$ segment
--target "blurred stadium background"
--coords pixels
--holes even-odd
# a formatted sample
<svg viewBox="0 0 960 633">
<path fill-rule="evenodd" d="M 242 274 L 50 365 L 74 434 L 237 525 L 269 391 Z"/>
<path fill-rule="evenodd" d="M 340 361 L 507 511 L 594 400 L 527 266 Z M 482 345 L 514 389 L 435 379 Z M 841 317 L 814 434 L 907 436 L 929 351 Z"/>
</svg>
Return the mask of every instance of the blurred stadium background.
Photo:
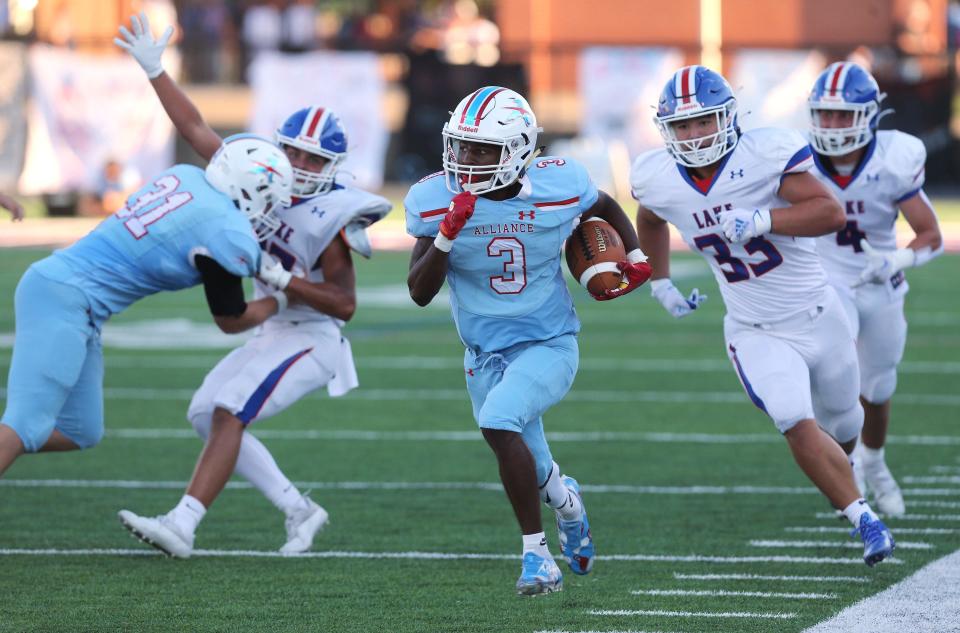
<svg viewBox="0 0 960 633">
<path fill-rule="evenodd" d="M 324 103 L 343 115 L 354 151 L 347 167 L 358 184 L 401 199 L 405 185 L 439 168 L 440 127 L 459 98 L 481 84 L 501 84 L 528 95 L 544 129 L 548 151 L 575 155 L 585 161 L 602 187 L 628 200 L 626 177 L 630 158 L 661 141 L 650 119 L 663 81 L 680 65 L 699 62 L 723 71 L 739 94 L 742 126 L 806 126 L 805 96 L 817 73 L 830 61 L 852 58 L 873 71 L 895 112 L 882 123 L 922 137 L 929 153 L 927 188 L 936 197 L 956 195 L 960 150 L 960 101 L 956 79 L 960 1 L 937 0 L 676 0 L 667 7 L 652 0 L 357 0 L 0 0 L 0 150 L 0 190 L 24 197 L 33 216 L 98 216 L 118 207 L 123 193 L 171 162 L 198 162 L 198 157 L 176 137 L 137 65 L 111 43 L 119 25 L 141 10 L 147 13 L 157 34 L 170 23 L 178 28 L 164 66 L 182 83 L 212 126 L 224 134 L 244 130 L 270 135 L 284 115 L 309 103 Z M 6 230 L 6 240 L 33 240 L 38 227 L 23 226 L 16 238 Z"/>
</svg>

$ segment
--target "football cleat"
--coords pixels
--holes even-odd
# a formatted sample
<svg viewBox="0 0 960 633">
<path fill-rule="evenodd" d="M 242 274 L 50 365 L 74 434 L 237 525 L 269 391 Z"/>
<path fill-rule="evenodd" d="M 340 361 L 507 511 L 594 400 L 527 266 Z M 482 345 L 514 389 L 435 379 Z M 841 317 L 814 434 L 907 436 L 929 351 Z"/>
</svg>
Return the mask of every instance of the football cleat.
<svg viewBox="0 0 960 633">
<path fill-rule="evenodd" d="M 186 536 L 167 515 L 161 515 L 157 517 L 141 517 L 128 510 L 121 510 L 118 514 L 121 523 L 138 539 L 160 550 L 171 557 L 184 559 L 189 558 L 192 552 L 194 539 L 193 535 Z"/>
<path fill-rule="evenodd" d="M 315 536 L 329 521 L 329 515 L 326 510 L 304 495 L 304 499 L 308 507 L 286 518 L 287 542 L 278 550 L 283 554 L 296 554 L 308 551 L 312 545 Z"/>
<path fill-rule="evenodd" d="M 562 574 L 552 556 L 543 557 L 533 552 L 526 552 L 523 557 L 521 574 L 516 584 L 516 590 L 519 595 L 528 595 L 533 596 L 562 590 Z"/>
<path fill-rule="evenodd" d="M 885 462 L 881 460 L 876 460 L 872 462 L 863 462 L 863 472 L 867 487 L 871 491 L 876 503 L 876 508 L 883 514 L 896 517 L 901 516 L 905 513 L 905 505 L 901 491 Z"/>
<path fill-rule="evenodd" d="M 588 574 L 592 569 L 595 553 L 592 537 L 585 507 L 583 503 L 578 482 L 570 476 L 563 476 L 561 480 L 570 493 L 577 496 L 580 501 L 582 510 L 581 515 L 578 519 L 567 521 L 562 520 L 557 515 L 557 525 L 562 554 L 574 573 L 580 575 Z"/>
<path fill-rule="evenodd" d="M 852 536 L 859 535 L 864 544 L 864 562 L 871 567 L 892 555 L 895 545 L 894 538 L 890 531 L 879 518 L 872 518 L 869 513 L 861 515 L 859 527 L 853 529 L 850 534 Z"/>
</svg>

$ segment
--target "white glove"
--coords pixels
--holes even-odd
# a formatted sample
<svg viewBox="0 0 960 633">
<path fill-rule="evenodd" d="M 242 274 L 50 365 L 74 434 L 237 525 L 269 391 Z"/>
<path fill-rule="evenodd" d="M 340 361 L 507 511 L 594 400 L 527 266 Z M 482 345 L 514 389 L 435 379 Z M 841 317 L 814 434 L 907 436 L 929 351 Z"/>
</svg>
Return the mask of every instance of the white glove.
<svg viewBox="0 0 960 633">
<path fill-rule="evenodd" d="M 678 319 L 688 315 L 708 299 L 707 295 L 701 295 L 698 289 L 694 288 L 689 297 L 685 298 L 669 279 L 658 279 L 650 282 L 652 296 L 659 301 L 671 316 Z"/>
<path fill-rule="evenodd" d="M 764 234 L 770 231 L 772 226 L 772 219 L 769 209 L 757 209 L 751 210 L 736 208 L 722 211 L 720 215 L 721 224 L 725 235 L 730 242 L 737 244 L 743 243 L 753 238 Z"/>
<path fill-rule="evenodd" d="M 283 290 L 287 288 L 293 276 L 289 271 L 285 270 L 279 262 L 266 252 L 261 252 L 261 261 L 257 276 L 263 282 L 271 286 L 277 290 Z"/>
<path fill-rule="evenodd" d="M 865 240 L 861 239 L 860 244 L 867 257 L 866 267 L 861 271 L 858 281 L 852 287 L 858 287 L 867 283 L 880 284 L 886 283 L 897 273 L 905 268 L 912 267 L 916 262 L 916 252 L 909 248 L 905 248 L 892 251 L 877 251 Z"/>
<path fill-rule="evenodd" d="M 120 25 L 119 30 L 124 39 L 114 38 L 114 43 L 132 55 L 143 69 L 150 79 L 157 78 L 163 71 L 161 60 L 163 52 L 174 31 L 173 26 L 168 26 L 158 41 L 154 39 L 151 32 L 148 19 L 145 13 L 140 13 L 139 16 L 135 15 L 131 18 L 133 33 L 127 30 L 125 26 Z"/>
</svg>

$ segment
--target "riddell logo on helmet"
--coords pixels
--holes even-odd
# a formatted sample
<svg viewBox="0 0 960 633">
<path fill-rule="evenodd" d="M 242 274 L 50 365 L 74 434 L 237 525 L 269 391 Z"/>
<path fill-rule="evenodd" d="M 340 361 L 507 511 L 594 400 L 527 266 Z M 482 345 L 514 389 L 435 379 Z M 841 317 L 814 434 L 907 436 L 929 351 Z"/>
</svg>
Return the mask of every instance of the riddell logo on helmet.
<svg viewBox="0 0 960 633">
<path fill-rule="evenodd" d="M 316 145 L 320 143 L 315 139 L 305 135 L 301 135 L 297 137 L 297 141 L 302 143 Z"/>
<path fill-rule="evenodd" d="M 681 112 L 695 109 L 699 109 L 701 106 L 698 102 L 694 100 L 689 103 L 677 106 L 676 111 Z"/>
<path fill-rule="evenodd" d="M 460 124 L 462 125 L 458 125 L 457 129 L 460 131 L 470 132 L 474 132 L 474 133 L 479 131 L 478 127 L 467 126 Z"/>
</svg>

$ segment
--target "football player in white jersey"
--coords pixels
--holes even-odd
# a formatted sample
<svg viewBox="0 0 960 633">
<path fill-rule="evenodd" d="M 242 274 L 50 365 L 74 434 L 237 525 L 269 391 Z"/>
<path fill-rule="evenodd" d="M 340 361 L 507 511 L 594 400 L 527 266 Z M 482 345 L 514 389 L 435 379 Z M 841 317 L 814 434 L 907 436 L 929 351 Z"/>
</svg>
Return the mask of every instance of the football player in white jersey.
<svg viewBox="0 0 960 633">
<path fill-rule="evenodd" d="M 652 295 L 676 318 L 688 315 L 699 306 L 699 295 L 683 296 L 669 280 L 669 236 L 667 222 L 675 225 L 691 249 L 707 258 L 719 285 L 727 310 L 723 325 L 728 355 L 750 400 L 770 417 L 786 439 L 798 465 L 836 509 L 841 509 L 865 544 L 864 561 L 871 566 L 893 553 L 893 537 L 858 492 L 846 453 L 854 449 L 864 416 L 858 397 L 859 382 L 854 341 L 844 311 L 827 280 L 815 249 L 814 236 L 836 232 L 844 223 L 843 211 L 836 199 L 809 171 L 813 163 L 807 141 L 795 131 L 767 127 L 742 133 L 737 125 L 737 101 L 724 77 L 704 66 L 688 66 L 677 71 L 664 87 L 655 120 L 667 147 L 638 156 L 631 171 L 632 192 L 639 202 L 637 225 L 641 245 L 653 265 Z"/>
<path fill-rule="evenodd" d="M 854 468 L 862 492 L 869 488 L 880 511 L 895 516 L 905 513 L 903 496 L 884 459 L 884 446 L 889 423 L 890 401 L 897 383 L 897 366 L 904 352 L 907 324 L 904 315 L 904 299 L 908 289 L 903 269 L 925 264 L 942 251 L 942 240 L 935 212 L 923 190 L 926 153 L 921 140 L 899 131 L 877 131 L 883 95 L 871 74 L 855 63 L 837 62 L 825 69 L 815 82 L 808 101 L 811 118 L 810 138 L 816 167 L 812 172 L 839 198 L 846 211 L 846 226 L 838 232 L 819 237 L 816 244 L 830 283 L 834 286 L 849 318 L 857 343 L 860 371 L 860 397 L 866 415 L 859 445 L 854 454 Z M 895 225 L 898 212 L 903 214 L 915 235 L 904 248 L 897 249 Z"/>
<path fill-rule="evenodd" d="M 190 403 L 187 417 L 206 443 L 184 497 L 170 512 L 155 518 L 142 517 L 124 509 L 120 514 L 121 522 L 141 539 L 177 558 L 191 555 L 196 527 L 233 472 L 246 478 L 286 515 L 287 539 L 280 552 L 294 554 L 310 549 L 314 536 L 328 521 L 328 512 L 299 491 L 282 472 L 263 443 L 247 431 L 248 426 L 279 413 L 307 394 L 325 385 L 331 397 L 342 395 L 358 385 L 350 344 L 341 334 L 341 327 L 353 316 L 356 306 L 354 269 L 350 249 L 369 257 L 371 249 L 364 228 L 385 216 L 392 206 L 385 198 L 336 184 L 335 177 L 347 151 L 347 137 L 337 115 L 321 107 L 307 107 L 292 114 L 277 131 L 277 142 L 292 162 L 294 179 L 292 206 L 280 210 L 281 228 L 260 243 L 265 252 L 255 288 L 256 296 L 274 296 L 284 303 L 278 314 L 265 323 L 247 343 L 230 353 L 209 373 Z M 161 66 L 161 55 L 172 29 L 155 41 L 144 15 L 132 18 L 133 33 L 122 27 L 116 43 L 133 55 L 146 72 L 157 95 L 180 133 L 202 157 L 209 158 L 223 142 Z"/>
<path fill-rule="evenodd" d="M 608 221 L 623 238 L 628 258 L 617 265 L 623 273 L 621 287 L 598 298 L 611 299 L 633 290 L 649 278 L 650 271 L 628 218 L 612 198 L 597 188 L 581 164 L 561 157 L 538 157 L 537 138 L 541 131 L 527 101 L 515 91 L 488 85 L 471 93 L 458 104 L 444 128 L 444 171 L 426 177 L 412 187 L 405 200 L 408 232 L 418 239 L 411 255 L 408 283 L 412 299 L 421 307 L 430 303 L 445 283 L 449 284 L 454 321 L 465 348 L 464 372 L 476 422 L 498 461 L 500 476 L 522 532 L 522 571 L 515 588 L 521 596 L 560 591 L 563 577 L 547 546 L 541 519 L 540 500 L 555 510 L 561 550 L 573 574 L 588 574 L 594 562 L 594 546 L 578 482 L 560 471 L 551 454 L 543 429 L 543 414 L 568 393 L 580 360 L 576 336 L 580 326 L 560 265 L 562 245 L 582 217 L 598 216 Z"/>
</svg>

